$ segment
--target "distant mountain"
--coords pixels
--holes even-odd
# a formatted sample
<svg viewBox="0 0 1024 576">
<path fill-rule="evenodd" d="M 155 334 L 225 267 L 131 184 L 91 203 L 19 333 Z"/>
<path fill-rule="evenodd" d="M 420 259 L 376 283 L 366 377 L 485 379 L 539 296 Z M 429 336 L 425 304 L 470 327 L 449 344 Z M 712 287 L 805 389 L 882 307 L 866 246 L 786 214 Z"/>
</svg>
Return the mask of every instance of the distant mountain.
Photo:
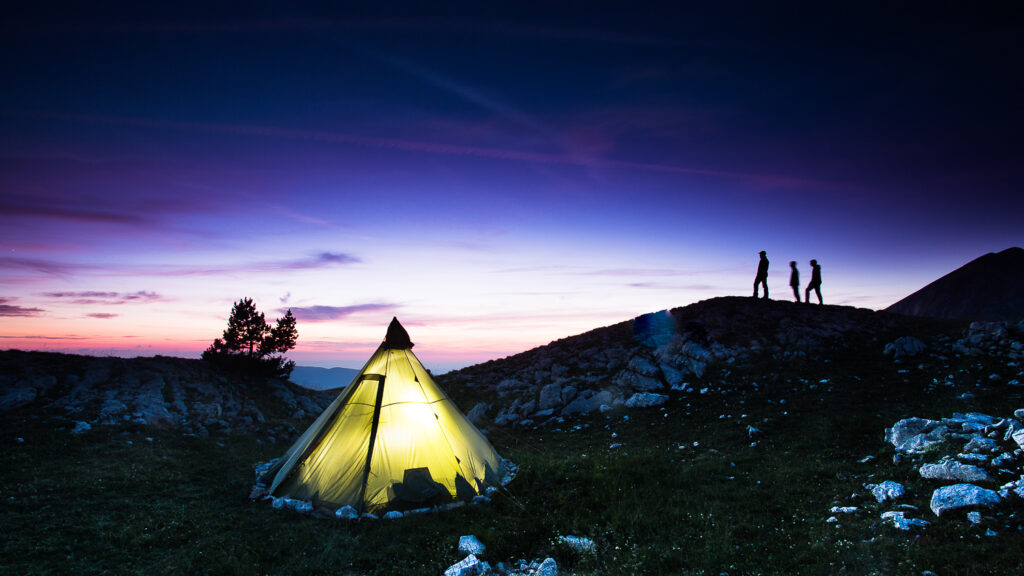
<svg viewBox="0 0 1024 576">
<path fill-rule="evenodd" d="M 887 311 L 908 315 L 977 320 L 1005 321 L 1016 321 L 1024 319 L 1024 248 L 1014 247 L 995 253 L 988 253 L 953 271 L 888 307 Z"/>
<path fill-rule="evenodd" d="M 360 371 L 356 369 L 336 367 L 328 369 L 318 367 L 296 366 L 290 377 L 291 381 L 303 387 L 315 390 L 325 390 L 345 387 Z"/>
</svg>

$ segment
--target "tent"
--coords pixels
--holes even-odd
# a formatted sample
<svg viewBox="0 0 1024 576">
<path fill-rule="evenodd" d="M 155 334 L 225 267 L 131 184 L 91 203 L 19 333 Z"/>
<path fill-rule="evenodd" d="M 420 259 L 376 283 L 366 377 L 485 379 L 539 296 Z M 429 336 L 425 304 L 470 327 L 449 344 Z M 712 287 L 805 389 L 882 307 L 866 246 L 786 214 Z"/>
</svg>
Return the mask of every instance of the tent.
<svg viewBox="0 0 1024 576">
<path fill-rule="evenodd" d="M 408 334 L 395 317 L 388 328 L 386 338 L 359 373 L 279 460 L 262 474 L 258 483 L 265 486 L 267 495 L 311 502 L 314 509 L 336 510 L 348 504 L 360 512 L 414 509 L 474 498 L 489 486 L 498 486 L 507 467 L 485 437 L 472 425 L 434 381 L 414 354 Z"/>
</svg>

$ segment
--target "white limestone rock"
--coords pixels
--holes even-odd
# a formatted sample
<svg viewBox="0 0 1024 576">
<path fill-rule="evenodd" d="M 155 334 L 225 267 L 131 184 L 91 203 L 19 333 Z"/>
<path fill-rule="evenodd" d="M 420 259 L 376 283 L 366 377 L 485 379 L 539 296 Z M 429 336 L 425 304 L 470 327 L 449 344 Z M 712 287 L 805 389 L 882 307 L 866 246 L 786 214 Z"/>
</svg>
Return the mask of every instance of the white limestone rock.
<svg viewBox="0 0 1024 576">
<path fill-rule="evenodd" d="M 940 462 L 931 464 L 922 465 L 918 472 L 923 478 L 939 480 L 946 480 L 964 482 L 992 482 L 993 478 L 983 469 L 977 466 L 962 463 L 948 457 L 944 457 Z"/>
<path fill-rule="evenodd" d="M 888 480 L 871 487 L 871 492 L 877 502 L 881 503 L 889 501 L 893 501 L 902 498 L 906 495 L 906 490 L 902 485 L 894 481 Z"/>
<path fill-rule="evenodd" d="M 335 511 L 335 517 L 339 519 L 345 519 L 347 520 L 356 519 L 360 516 L 358 512 L 353 506 L 347 505 L 340 508 Z"/>
<path fill-rule="evenodd" d="M 670 398 L 666 395 L 648 392 L 638 392 L 625 401 L 625 406 L 629 408 L 643 408 L 657 406 L 664 404 Z"/>
<path fill-rule="evenodd" d="M 979 487 L 973 484 L 962 483 L 942 487 L 934 491 L 930 503 L 931 510 L 939 517 L 948 512 L 965 508 L 984 507 L 991 507 L 999 504 L 1002 500 L 997 492 Z"/>
<path fill-rule="evenodd" d="M 929 446 L 945 441 L 948 430 L 942 422 L 920 418 L 907 418 L 896 422 L 892 428 L 886 429 L 885 439 L 893 445 L 897 452 L 910 453 L 924 453 Z"/>
<path fill-rule="evenodd" d="M 581 554 L 586 553 L 596 553 L 596 545 L 592 539 L 570 535 L 565 536 L 560 536 L 557 538 L 557 542 L 563 543 L 576 552 Z"/>
<path fill-rule="evenodd" d="M 486 547 L 475 535 L 466 535 L 460 537 L 458 548 L 459 552 L 466 554 L 479 555 L 485 551 Z"/>
<path fill-rule="evenodd" d="M 882 513 L 881 518 L 884 520 L 888 520 L 899 530 L 904 531 L 908 531 L 914 528 L 924 528 L 931 524 L 923 519 L 906 518 L 905 512 L 899 511 L 890 511 Z"/>
<path fill-rule="evenodd" d="M 490 568 L 489 563 L 479 560 L 475 555 L 471 554 L 459 562 L 447 568 L 444 573 L 444 576 L 484 576 L 490 572 Z"/>
</svg>

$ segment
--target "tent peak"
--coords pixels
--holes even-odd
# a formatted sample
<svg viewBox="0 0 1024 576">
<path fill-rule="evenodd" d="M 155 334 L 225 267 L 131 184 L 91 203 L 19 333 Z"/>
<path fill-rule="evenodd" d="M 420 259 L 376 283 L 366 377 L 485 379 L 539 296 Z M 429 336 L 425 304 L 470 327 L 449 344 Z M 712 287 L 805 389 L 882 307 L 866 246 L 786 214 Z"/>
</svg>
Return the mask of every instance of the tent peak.
<svg viewBox="0 0 1024 576">
<path fill-rule="evenodd" d="M 407 332 L 397 319 L 398 318 L 394 316 L 387 330 L 387 333 L 383 344 L 386 349 L 409 349 L 414 346 Z"/>
</svg>

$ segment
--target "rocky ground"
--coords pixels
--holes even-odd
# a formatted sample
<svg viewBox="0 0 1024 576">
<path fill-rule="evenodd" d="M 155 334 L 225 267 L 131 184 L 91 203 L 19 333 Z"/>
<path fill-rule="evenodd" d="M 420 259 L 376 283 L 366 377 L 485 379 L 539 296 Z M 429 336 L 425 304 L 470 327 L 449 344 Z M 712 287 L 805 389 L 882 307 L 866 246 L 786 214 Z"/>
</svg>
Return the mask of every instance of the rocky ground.
<svg viewBox="0 0 1024 576">
<path fill-rule="evenodd" d="M 297 420 L 318 415 L 333 398 L 278 379 L 239 376 L 212 366 L 202 361 L 158 356 L 149 358 L 105 358 L 36 352 L 0 351 L 0 413 L 17 411 L 52 420 L 57 426 L 66 426 L 74 433 L 84 433 L 97 426 L 126 426 L 150 429 L 171 429 L 195 436 L 246 434 L 258 431 L 271 437 L 276 434 L 293 435 L 296 430 L 287 420 Z"/>
<path fill-rule="evenodd" d="M 786 362 L 818 357 L 854 342 L 872 341 L 898 359 L 921 352 L 926 345 L 918 339 L 900 335 L 925 329 L 933 335 L 931 346 L 951 354 L 1000 354 L 1015 362 L 1024 356 L 1024 324 L 974 323 L 962 339 L 953 338 L 961 324 L 929 320 L 850 307 L 820 306 L 725 296 L 684 307 L 646 315 L 636 319 L 558 341 L 524 353 L 447 374 L 439 380 L 456 393 L 469 398 L 487 398 L 473 403 L 467 414 L 479 425 L 532 427 L 562 424 L 563 418 L 619 408 L 641 408 L 660 405 L 668 400 L 670 391 L 686 394 L 705 394 L 716 391 L 714 383 L 706 387 L 705 377 L 712 366 L 725 371 L 752 362 Z"/>
</svg>

